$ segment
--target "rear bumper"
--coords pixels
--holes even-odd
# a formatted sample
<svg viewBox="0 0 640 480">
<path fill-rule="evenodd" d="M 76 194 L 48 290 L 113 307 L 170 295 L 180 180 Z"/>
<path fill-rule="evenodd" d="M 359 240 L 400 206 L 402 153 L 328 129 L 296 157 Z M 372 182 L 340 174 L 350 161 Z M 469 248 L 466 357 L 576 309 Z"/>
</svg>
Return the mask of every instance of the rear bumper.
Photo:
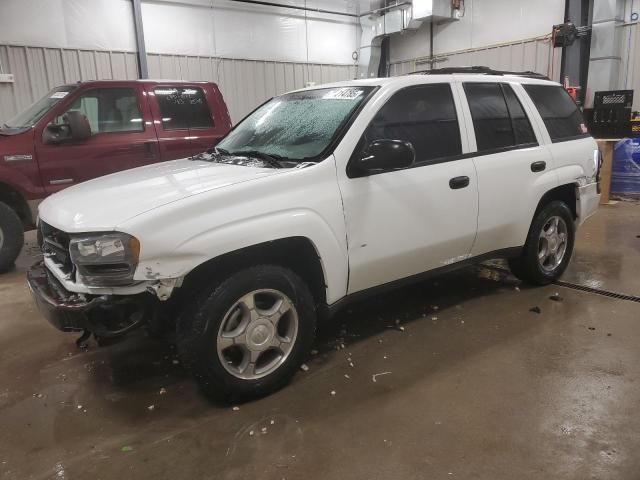
<svg viewBox="0 0 640 480">
<path fill-rule="evenodd" d="M 580 225 L 596 212 L 599 204 L 601 195 L 598 191 L 598 183 L 593 183 L 578 187 L 578 224 Z"/>
<path fill-rule="evenodd" d="M 68 292 L 48 271 L 41 261 L 31 267 L 27 274 L 27 283 L 33 299 L 42 315 L 57 329 L 65 332 L 82 331 L 87 328 L 87 312 L 96 305 L 105 301 L 102 297 L 95 297 L 88 301 L 85 296 Z"/>
</svg>

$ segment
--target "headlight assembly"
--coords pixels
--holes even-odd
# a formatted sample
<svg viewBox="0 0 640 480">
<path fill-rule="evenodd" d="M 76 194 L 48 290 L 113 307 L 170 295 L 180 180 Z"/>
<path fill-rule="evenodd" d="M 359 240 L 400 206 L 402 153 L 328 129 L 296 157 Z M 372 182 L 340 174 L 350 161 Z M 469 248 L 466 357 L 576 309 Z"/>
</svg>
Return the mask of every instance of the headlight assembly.
<svg viewBox="0 0 640 480">
<path fill-rule="evenodd" d="M 131 283 L 138 261 L 140 250 L 140 242 L 134 237 L 124 233 L 113 232 L 115 233 L 93 234 L 71 238 L 69 248 L 72 261 L 77 268 L 79 274 L 86 283 L 91 286 L 106 286 L 125 285 Z"/>
</svg>

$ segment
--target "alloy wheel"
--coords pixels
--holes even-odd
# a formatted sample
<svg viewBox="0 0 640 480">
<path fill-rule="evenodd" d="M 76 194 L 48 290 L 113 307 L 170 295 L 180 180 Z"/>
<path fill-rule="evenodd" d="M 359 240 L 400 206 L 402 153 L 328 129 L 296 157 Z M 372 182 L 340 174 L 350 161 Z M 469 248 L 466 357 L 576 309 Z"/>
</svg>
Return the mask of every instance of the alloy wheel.
<svg viewBox="0 0 640 480">
<path fill-rule="evenodd" d="M 248 293 L 237 300 L 224 316 L 217 335 L 217 351 L 219 359 L 227 372 L 238 378 L 252 380 L 263 377 L 277 370 L 291 353 L 297 337 L 298 329 L 298 313 L 292 301 L 281 291 L 270 289 L 260 289 Z"/>
</svg>

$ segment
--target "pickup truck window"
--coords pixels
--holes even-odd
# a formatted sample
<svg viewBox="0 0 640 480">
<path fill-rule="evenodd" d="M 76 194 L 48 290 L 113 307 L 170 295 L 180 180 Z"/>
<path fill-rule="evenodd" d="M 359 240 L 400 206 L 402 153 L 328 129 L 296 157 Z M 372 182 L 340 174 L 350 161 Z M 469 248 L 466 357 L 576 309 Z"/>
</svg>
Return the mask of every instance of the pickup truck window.
<svg viewBox="0 0 640 480">
<path fill-rule="evenodd" d="M 552 141 L 555 142 L 569 140 L 582 137 L 589 136 L 586 126 L 579 108 L 566 91 L 560 86 L 555 86 L 523 84 L 524 89 L 526 90 L 539 112 L 544 122 Z"/>
<path fill-rule="evenodd" d="M 55 88 L 25 110 L 8 121 L 4 125 L 5 128 L 20 128 L 31 127 L 51 109 L 55 105 L 78 87 L 74 85 L 69 86 L 63 86 Z"/>
<path fill-rule="evenodd" d="M 199 88 L 195 87 L 179 88 L 173 88 L 161 87 L 153 90 L 161 112 L 163 129 L 168 130 L 203 128 L 210 128 L 214 126 L 214 122 L 203 91 Z"/>
<path fill-rule="evenodd" d="M 464 83 L 464 88 L 472 116 L 476 138 L 477 150 L 481 152 L 488 152 L 502 150 L 521 145 L 535 143 L 535 136 L 528 119 L 510 86 L 497 83 L 470 83 Z"/>
<path fill-rule="evenodd" d="M 92 89 L 78 97 L 67 111 L 78 111 L 87 117 L 93 134 L 120 132 L 139 132 L 144 130 L 143 120 L 139 110 L 137 98 L 134 88 L 108 88 Z M 63 114 L 54 120 L 54 124 L 63 124 Z"/>
<path fill-rule="evenodd" d="M 378 111 L 365 132 L 360 145 L 364 148 L 375 140 L 387 139 L 408 141 L 413 145 L 416 155 L 416 163 L 431 163 L 461 154 L 462 150 L 459 126 L 454 101 L 449 83 L 424 85 L 406 88 L 394 94 L 388 102 Z"/>
<path fill-rule="evenodd" d="M 290 93 L 272 99 L 261 106 L 243 120 L 216 147 L 235 154 L 258 151 L 264 154 L 294 160 L 309 160 L 318 158 L 338 135 L 356 110 L 375 87 L 361 86 L 334 88 L 323 88 Z"/>
</svg>

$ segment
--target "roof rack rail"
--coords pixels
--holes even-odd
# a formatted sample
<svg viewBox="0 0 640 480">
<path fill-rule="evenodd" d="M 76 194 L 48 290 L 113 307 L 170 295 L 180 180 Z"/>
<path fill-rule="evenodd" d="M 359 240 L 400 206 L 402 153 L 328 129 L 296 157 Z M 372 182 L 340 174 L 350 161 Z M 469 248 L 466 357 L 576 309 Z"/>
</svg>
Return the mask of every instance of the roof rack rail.
<svg viewBox="0 0 640 480">
<path fill-rule="evenodd" d="M 542 74 L 531 71 L 520 71 L 522 72 L 509 71 L 495 70 L 485 66 L 468 66 L 466 67 L 447 67 L 427 70 L 423 70 L 409 73 L 406 75 L 421 74 L 427 75 L 444 74 L 471 73 L 472 74 L 497 75 L 511 75 L 546 80 L 550 80 L 547 76 Z"/>
</svg>

